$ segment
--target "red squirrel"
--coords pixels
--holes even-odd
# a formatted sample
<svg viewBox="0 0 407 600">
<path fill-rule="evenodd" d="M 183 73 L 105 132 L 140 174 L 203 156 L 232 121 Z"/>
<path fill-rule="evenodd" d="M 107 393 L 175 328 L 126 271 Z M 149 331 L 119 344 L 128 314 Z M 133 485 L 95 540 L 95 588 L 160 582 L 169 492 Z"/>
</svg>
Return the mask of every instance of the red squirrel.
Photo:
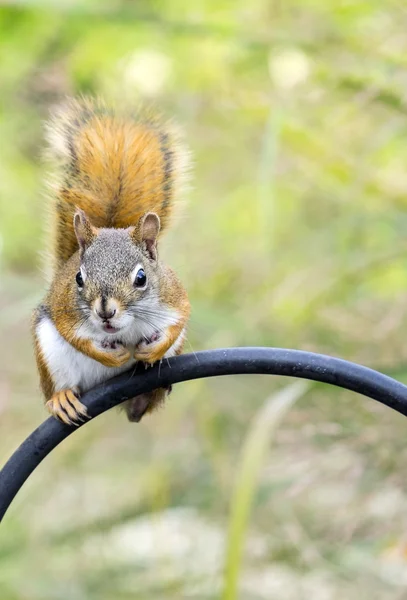
<svg viewBox="0 0 407 600">
<path fill-rule="evenodd" d="M 77 424 L 89 416 L 80 398 L 83 393 L 140 361 L 151 364 L 182 352 L 190 309 L 187 293 L 174 272 L 159 259 L 157 247 L 158 236 L 167 227 L 187 169 L 187 154 L 172 127 L 147 114 L 132 115 L 113 111 L 99 101 L 73 100 L 54 114 L 48 125 L 49 153 L 55 164 L 55 174 L 49 205 L 52 225 L 50 251 L 53 267 L 52 282 L 44 300 L 34 312 L 32 326 L 36 358 L 47 410 L 66 424 Z M 145 412 L 153 409 L 164 400 L 168 390 L 158 389 L 124 402 L 129 421 L 139 421 Z"/>
</svg>

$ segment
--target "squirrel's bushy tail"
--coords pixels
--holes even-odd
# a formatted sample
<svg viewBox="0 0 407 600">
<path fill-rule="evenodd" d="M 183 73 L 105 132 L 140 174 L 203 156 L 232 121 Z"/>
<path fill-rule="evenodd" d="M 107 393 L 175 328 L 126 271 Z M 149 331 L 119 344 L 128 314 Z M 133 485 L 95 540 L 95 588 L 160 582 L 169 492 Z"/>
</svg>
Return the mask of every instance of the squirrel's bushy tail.
<svg viewBox="0 0 407 600">
<path fill-rule="evenodd" d="M 136 224 L 144 212 L 153 211 L 159 215 L 163 230 L 167 225 L 187 172 L 188 154 L 182 146 L 175 128 L 148 113 L 141 112 L 134 115 L 113 111 L 101 102 L 88 99 L 70 101 L 54 113 L 47 126 L 47 136 L 49 144 L 49 157 L 54 164 L 51 183 L 52 195 L 50 203 L 51 229 L 51 254 L 54 270 L 66 262 L 78 248 L 73 226 L 73 218 L 76 207 L 83 208 L 94 226 L 124 228 Z"/>
</svg>

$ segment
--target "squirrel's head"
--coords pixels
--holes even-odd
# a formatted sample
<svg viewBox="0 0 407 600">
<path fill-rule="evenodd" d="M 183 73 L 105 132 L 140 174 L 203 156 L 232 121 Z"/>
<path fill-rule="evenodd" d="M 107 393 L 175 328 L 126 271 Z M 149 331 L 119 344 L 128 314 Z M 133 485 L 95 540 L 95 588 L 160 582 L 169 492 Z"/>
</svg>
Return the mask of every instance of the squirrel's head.
<svg viewBox="0 0 407 600">
<path fill-rule="evenodd" d="M 154 213 L 148 213 L 141 217 L 136 225 L 127 229 L 95 228 L 82 210 L 77 210 L 74 217 L 74 227 L 79 246 L 80 260 L 80 269 L 76 275 L 76 282 L 78 298 L 78 305 L 86 318 L 87 325 L 92 327 L 95 334 L 115 334 L 133 327 L 136 320 L 148 330 L 155 321 L 155 313 L 159 298 L 159 274 L 160 266 L 157 259 L 157 238 L 160 228 L 160 218 Z"/>
</svg>

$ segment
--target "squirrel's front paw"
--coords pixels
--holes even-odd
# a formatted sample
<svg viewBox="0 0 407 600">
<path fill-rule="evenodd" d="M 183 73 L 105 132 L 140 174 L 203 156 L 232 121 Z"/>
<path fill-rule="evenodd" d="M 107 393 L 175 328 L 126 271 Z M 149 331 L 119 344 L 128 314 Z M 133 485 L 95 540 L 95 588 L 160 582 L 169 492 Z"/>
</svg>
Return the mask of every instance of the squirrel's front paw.
<svg viewBox="0 0 407 600">
<path fill-rule="evenodd" d="M 115 340 L 113 341 L 106 341 L 102 342 L 101 346 L 103 350 L 98 349 L 98 350 L 94 357 L 97 360 L 105 366 L 110 367 L 120 367 L 124 365 L 128 362 L 131 357 L 130 351 L 120 342 Z"/>
<path fill-rule="evenodd" d="M 105 353 L 105 360 L 104 365 L 112 367 L 119 367 L 125 365 L 129 361 L 131 357 L 131 353 L 128 349 L 121 345 L 117 345 L 115 349 Z"/>
<path fill-rule="evenodd" d="M 90 418 L 85 405 L 81 403 L 75 390 L 70 389 L 57 391 L 46 403 L 46 407 L 50 414 L 67 425 L 73 425 L 78 426 L 80 422 Z"/>
<path fill-rule="evenodd" d="M 165 352 L 165 348 L 163 348 L 163 343 L 160 334 L 157 332 L 147 339 L 143 339 L 136 347 L 134 357 L 137 361 L 141 361 L 152 364 L 156 362 L 162 358 Z"/>
</svg>

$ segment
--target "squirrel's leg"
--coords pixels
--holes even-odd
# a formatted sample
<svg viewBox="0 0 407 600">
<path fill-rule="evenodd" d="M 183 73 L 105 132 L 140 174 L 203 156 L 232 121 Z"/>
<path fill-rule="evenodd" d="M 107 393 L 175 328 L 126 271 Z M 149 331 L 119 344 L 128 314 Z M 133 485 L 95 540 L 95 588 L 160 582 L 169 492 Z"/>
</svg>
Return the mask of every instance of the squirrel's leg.
<svg viewBox="0 0 407 600">
<path fill-rule="evenodd" d="M 172 390 L 171 384 L 168 388 L 159 388 L 138 396 L 125 402 L 124 407 L 129 421 L 134 422 L 139 422 L 146 413 L 151 412 L 164 403 L 165 400 Z M 181 354 L 184 346 L 184 328 L 182 328 L 178 336 L 172 346 L 167 351 L 167 357 Z"/>
<path fill-rule="evenodd" d="M 99 348 L 89 339 L 73 337 L 75 338 L 69 340 L 70 344 L 79 351 L 107 367 L 120 367 L 126 364 L 131 357 L 130 351 L 122 345 L 118 345 L 116 348 L 105 351 L 101 348 Z"/>
<path fill-rule="evenodd" d="M 51 396 L 47 395 L 46 408 L 52 415 L 65 423 L 71 425 L 75 425 L 89 417 L 86 406 L 79 401 L 80 391 L 76 386 L 72 388 L 54 391 Z M 81 339 L 76 338 L 70 342 L 77 350 L 108 367 L 119 367 L 123 365 L 130 359 L 131 355 L 127 349 L 121 346 L 114 350 L 106 351 L 97 348 L 91 340 Z M 44 376 L 45 381 L 51 378 L 48 372 Z M 43 370 L 48 371 L 44 362 Z M 49 387 L 47 383 L 42 387 Z M 43 378 L 39 367 L 41 379 Z"/>
<path fill-rule="evenodd" d="M 86 406 L 80 400 L 80 390 L 78 386 L 74 385 L 60 389 L 56 389 L 56 385 L 43 353 L 38 335 L 37 329 L 34 325 L 34 338 L 36 359 L 40 378 L 41 387 L 46 400 L 45 406 L 51 415 L 68 425 L 76 425 L 89 417 Z M 111 367 L 121 366 L 127 362 L 131 356 L 129 351 L 121 346 L 117 349 L 104 352 L 102 349 L 99 349 L 89 340 L 75 338 L 71 343 L 77 350 L 96 360 L 106 366 Z"/>
<path fill-rule="evenodd" d="M 62 421 L 67 424 L 78 424 L 78 421 L 82 421 L 89 417 L 86 406 L 79 401 L 79 389 L 76 387 L 71 389 L 64 389 L 54 393 L 50 399 L 46 402 L 46 407 L 51 414 Z M 129 351 L 124 347 L 120 346 L 114 350 L 106 351 L 97 348 L 91 340 L 81 339 L 76 338 L 75 342 L 71 341 L 71 345 L 84 354 L 108 367 L 119 367 L 123 365 L 130 359 L 131 355 Z"/>
<path fill-rule="evenodd" d="M 79 401 L 79 391 L 77 388 L 60 390 L 56 391 L 54 383 L 41 349 L 37 335 L 34 333 L 35 352 L 38 369 L 40 377 L 40 382 L 42 390 L 46 399 L 45 405 L 50 414 L 66 424 L 71 425 L 75 425 L 89 417 L 86 406 Z"/>
<path fill-rule="evenodd" d="M 170 393 L 172 389 L 170 385 L 169 388 L 159 388 L 147 393 L 139 395 L 132 399 L 125 401 L 123 404 L 124 409 L 130 422 L 139 422 L 146 413 L 151 412 L 158 406 L 163 404 L 166 398 Z"/>
</svg>

